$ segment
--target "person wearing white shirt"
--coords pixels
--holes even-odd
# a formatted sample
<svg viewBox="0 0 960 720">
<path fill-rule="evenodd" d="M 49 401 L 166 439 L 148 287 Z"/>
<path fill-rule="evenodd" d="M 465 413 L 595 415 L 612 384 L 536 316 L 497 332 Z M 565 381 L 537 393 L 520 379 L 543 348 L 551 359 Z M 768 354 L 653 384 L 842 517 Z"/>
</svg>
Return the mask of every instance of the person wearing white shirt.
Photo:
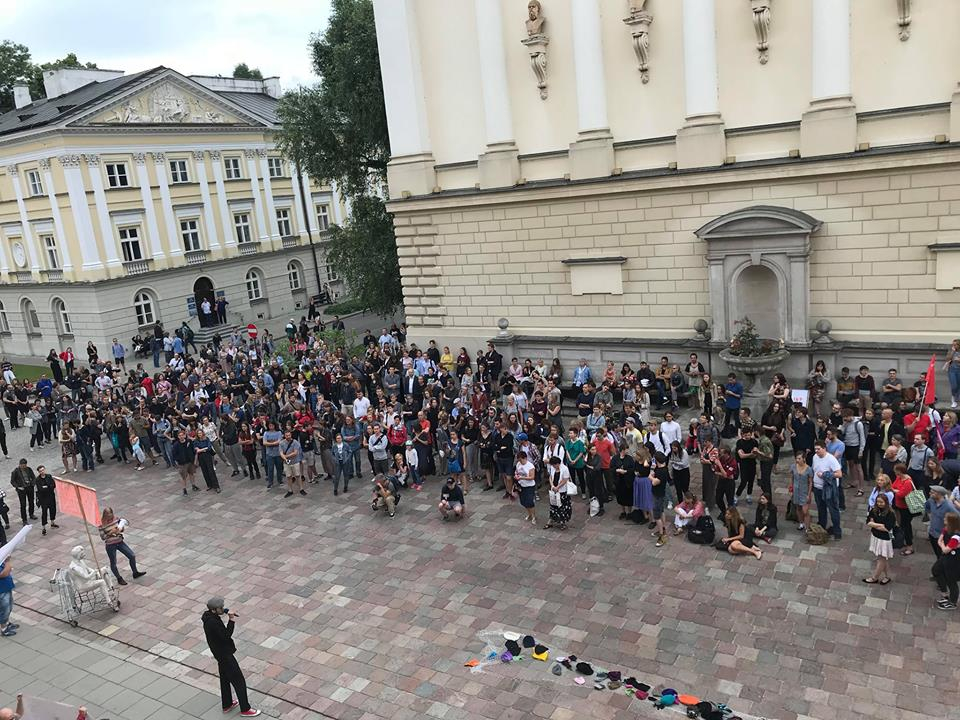
<svg viewBox="0 0 960 720">
<path fill-rule="evenodd" d="M 396 344 L 396 338 L 388 332 L 387 328 L 382 328 L 382 333 L 378 340 L 381 351 L 385 351 L 393 348 Z"/>
<path fill-rule="evenodd" d="M 818 523 L 826 529 L 827 514 L 829 513 L 832 526 L 831 532 L 838 541 L 841 537 L 839 501 L 839 489 L 842 478 L 842 472 L 839 460 L 833 455 L 828 453 L 824 444 L 819 441 L 815 445 L 815 452 L 812 464 L 813 474 L 814 494 L 818 512 Z"/>
<path fill-rule="evenodd" d="M 366 398 L 362 391 L 357 391 L 357 396 L 353 403 L 354 418 L 361 418 L 365 417 L 370 407 L 370 400 Z"/>
<path fill-rule="evenodd" d="M 660 425 L 660 430 L 668 446 L 675 441 L 683 445 L 682 434 L 682 429 L 679 423 L 674 420 L 674 415 L 670 412 L 666 412 L 664 416 L 664 420 Z"/>
</svg>

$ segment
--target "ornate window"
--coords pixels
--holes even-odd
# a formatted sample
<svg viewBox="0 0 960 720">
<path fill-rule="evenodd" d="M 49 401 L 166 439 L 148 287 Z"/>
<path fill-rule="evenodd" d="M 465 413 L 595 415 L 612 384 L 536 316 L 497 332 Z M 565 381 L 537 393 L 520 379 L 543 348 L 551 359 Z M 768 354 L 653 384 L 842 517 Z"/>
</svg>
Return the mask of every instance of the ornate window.
<svg viewBox="0 0 960 720">
<path fill-rule="evenodd" d="M 246 274 L 245 278 L 248 300 L 254 301 L 263 299 L 263 283 L 262 278 L 258 270 L 254 269 L 250 269 Z"/>
<path fill-rule="evenodd" d="M 329 206 L 326 204 L 317 204 L 316 207 L 318 226 L 319 231 L 324 231 L 329 229 Z"/>
<path fill-rule="evenodd" d="M 38 314 L 34 305 L 30 299 L 23 299 L 21 306 L 25 329 L 28 335 L 34 335 L 42 333 Z"/>
<path fill-rule="evenodd" d="M 289 284 L 291 291 L 303 290 L 303 267 L 298 261 L 294 260 L 288 263 L 287 268 L 287 272 Z"/>
<path fill-rule="evenodd" d="M 125 163 L 105 163 L 105 169 L 109 188 L 122 188 L 129 187 L 129 177 L 127 171 L 127 167 Z"/>
<path fill-rule="evenodd" d="M 290 210 L 286 208 L 280 208 L 276 210 L 278 230 L 281 237 L 287 237 L 293 234 L 291 230 Z"/>
<path fill-rule="evenodd" d="M 187 162 L 185 159 L 175 159 L 170 161 L 169 161 L 171 176 L 171 184 L 185 183 L 189 182 Z"/>
<path fill-rule="evenodd" d="M 155 302 L 151 292 L 144 290 L 137 292 L 134 298 L 134 307 L 138 325 L 140 327 L 152 325 L 157 321 L 158 317 L 155 308 Z"/>
<path fill-rule="evenodd" d="M 43 189 L 39 171 L 35 170 L 29 170 L 26 174 L 27 183 L 30 196 L 35 197 L 43 195 Z"/>
<path fill-rule="evenodd" d="M 241 179 L 242 177 L 240 158 L 235 156 L 225 157 L 223 161 L 224 165 L 226 179 L 231 180 Z"/>
<path fill-rule="evenodd" d="M 185 251 L 189 252 L 202 249 L 201 245 L 198 219 L 192 218 L 180 221 L 180 229 Z"/>
<path fill-rule="evenodd" d="M 277 178 L 285 176 L 284 167 L 284 163 L 281 157 L 268 157 L 267 161 L 268 169 L 268 174 L 270 178 Z"/>
<path fill-rule="evenodd" d="M 139 237 L 139 228 L 136 226 L 119 227 L 118 231 L 124 262 L 131 262 L 143 259 L 142 249 Z"/>
<path fill-rule="evenodd" d="M 233 215 L 235 231 L 238 243 L 247 243 L 251 242 L 250 218 L 249 213 L 236 213 Z"/>
<path fill-rule="evenodd" d="M 47 269 L 52 270 L 60 269 L 61 265 L 59 253 L 54 235 L 50 234 L 44 234 L 41 238 L 47 260 Z"/>
<path fill-rule="evenodd" d="M 57 329 L 58 335 L 72 335 L 73 333 L 71 321 L 64 301 L 59 298 L 54 298 L 52 304 L 53 314 Z"/>
</svg>

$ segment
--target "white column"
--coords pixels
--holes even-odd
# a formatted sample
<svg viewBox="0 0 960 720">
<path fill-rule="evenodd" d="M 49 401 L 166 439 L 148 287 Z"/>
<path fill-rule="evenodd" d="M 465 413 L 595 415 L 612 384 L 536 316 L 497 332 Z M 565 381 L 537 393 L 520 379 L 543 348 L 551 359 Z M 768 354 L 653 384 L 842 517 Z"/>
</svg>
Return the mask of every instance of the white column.
<svg viewBox="0 0 960 720">
<path fill-rule="evenodd" d="M 331 182 L 332 200 L 332 211 L 334 224 L 338 225 L 342 225 L 344 220 L 343 213 L 343 209 L 341 203 L 341 197 L 338 184 L 335 182 Z"/>
<path fill-rule="evenodd" d="M 432 156 L 416 19 L 416 0 L 373 0 L 378 48 L 392 159 L 388 167 L 388 182 L 393 196 L 399 198 L 405 193 L 420 195 L 431 193 L 436 184 L 436 175 Z"/>
<path fill-rule="evenodd" d="M 106 257 L 106 264 L 108 268 L 121 266 L 122 261 L 118 251 L 118 246 L 110 218 L 100 170 L 100 159 L 98 155 L 88 154 L 83 156 L 87 164 L 92 189 L 93 189 L 99 224 L 101 228 L 101 237 Z"/>
<path fill-rule="evenodd" d="M 7 172 L 12 182 L 19 213 L 21 221 L 23 242 L 27 247 L 31 270 L 37 273 L 40 269 L 39 260 L 31 227 L 26 209 L 17 165 L 14 164 L 7 167 Z"/>
<path fill-rule="evenodd" d="M 43 173 L 43 181 L 53 217 L 57 246 L 60 252 L 62 261 L 62 269 L 66 272 L 72 271 L 73 267 L 68 242 L 63 223 L 59 205 L 57 201 L 53 177 L 51 172 L 49 159 L 39 159 L 39 166 Z"/>
<path fill-rule="evenodd" d="M 280 240 L 280 235 L 272 189 L 272 184 L 269 172 L 267 151 L 263 148 L 256 151 L 259 158 L 260 169 L 263 180 L 263 190 L 266 202 L 267 224 L 270 230 L 271 240 Z"/>
<path fill-rule="evenodd" d="M 571 0 L 571 6 L 573 29 L 573 51 L 576 85 L 578 116 L 578 127 L 580 134 L 601 132 L 607 134 L 609 130 L 605 81 L 599 0 Z"/>
<path fill-rule="evenodd" d="M 160 259 L 165 257 L 154 205 L 150 180 L 146 166 L 146 153 L 134 153 L 133 157 L 136 168 L 137 178 L 147 224 L 146 232 L 149 252 L 151 250 L 153 259 Z"/>
<path fill-rule="evenodd" d="M 205 161 L 205 155 L 204 151 L 192 151 L 198 181 L 203 204 L 204 221 L 207 238 L 207 245 L 209 250 L 218 250 L 220 246 L 216 231 L 216 226 L 214 220 L 212 204 L 206 170 Z"/>
<path fill-rule="evenodd" d="M 225 188 L 223 174 L 222 160 L 220 151 L 210 151 L 210 155 L 217 196 L 217 202 L 221 223 L 225 247 L 236 246 L 237 243 L 235 234 L 233 231 L 233 219 L 229 210 Z"/>
<path fill-rule="evenodd" d="M 683 0 L 682 12 L 683 48 L 686 114 L 687 118 L 719 114 L 718 75 L 715 12 L 715 0 Z"/>
<path fill-rule="evenodd" d="M 0 273 L 7 273 L 9 270 L 9 266 L 5 249 L 5 244 L 3 241 L 4 235 L 1 229 L 0 231 Z"/>
<path fill-rule="evenodd" d="M 81 155 L 62 155 L 57 158 L 64 171 L 76 234 L 81 251 L 82 263 L 81 268 L 85 271 L 103 269 L 103 263 L 99 248 L 97 244 L 82 174 L 80 169 Z"/>
<path fill-rule="evenodd" d="M 306 225 L 303 213 L 303 206 L 300 179 L 296 165 L 291 165 L 290 170 L 291 180 L 291 184 L 294 196 L 294 209 L 297 226 L 297 235 L 305 235 L 307 231 Z M 311 231 L 314 225 L 311 221 Z"/>
<path fill-rule="evenodd" d="M 513 130 L 508 78 L 503 38 L 504 29 L 500 2 L 489 0 L 474 0 L 480 58 L 480 81 L 483 99 L 486 134 L 486 141 L 488 146 L 507 143 L 512 145 L 515 139 Z"/>
<path fill-rule="evenodd" d="M 391 150 L 392 157 L 429 153 L 431 150 L 420 60 L 414 0 L 374 0 L 375 22 Z"/>
<path fill-rule="evenodd" d="M 167 176 L 167 162 L 163 153 L 153 153 L 159 193 L 161 198 L 161 207 L 167 229 L 168 252 L 171 257 L 180 257 L 184 254 L 180 237 L 179 227 L 174 214 Z"/>
<path fill-rule="evenodd" d="M 852 94 L 851 85 L 851 45 L 850 0 L 813 0 L 812 9 L 812 100 L 841 97 L 848 97 Z"/>
<path fill-rule="evenodd" d="M 244 153 L 247 163 L 248 170 L 254 202 L 254 213 L 256 217 L 258 233 L 258 242 L 264 242 L 270 239 L 265 223 L 263 201 L 259 186 L 256 163 L 256 150 L 245 149 Z"/>
</svg>

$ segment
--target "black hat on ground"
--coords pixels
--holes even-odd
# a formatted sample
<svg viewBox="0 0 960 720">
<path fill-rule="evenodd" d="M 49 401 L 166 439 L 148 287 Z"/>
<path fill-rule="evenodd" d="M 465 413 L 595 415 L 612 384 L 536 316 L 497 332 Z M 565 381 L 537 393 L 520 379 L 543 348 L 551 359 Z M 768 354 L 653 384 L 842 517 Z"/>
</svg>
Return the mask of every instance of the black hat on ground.
<svg viewBox="0 0 960 720">
<path fill-rule="evenodd" d="M 512 640 L 508 640 L 505 642 L 505 646 L 508 652 L 515 656 L 519 655 L 521 652 L 521 647 L 516 641 Z"/>
<path fill-rule="evenodd" d="M 576 669 L 579 674 L 589 676 L 594 674 L 592 666 L 588 663 L 584 662 L 578 662 L 576 665 Z"/>
<path fill-rule="evenodd" d="M 524 648 L 528 648 L 535 647 L 536 643 L 532 635 L 527 635 L 523 637 L 522 643 Z"/>
<path fill-rule="evenodd" d="M 544 654 L 542 653 L 548 652 L 549 649 L 545 646 L 541 644 L 536 644 L 534 648 L 535 653 L 540 654 Z"/>
</svg>

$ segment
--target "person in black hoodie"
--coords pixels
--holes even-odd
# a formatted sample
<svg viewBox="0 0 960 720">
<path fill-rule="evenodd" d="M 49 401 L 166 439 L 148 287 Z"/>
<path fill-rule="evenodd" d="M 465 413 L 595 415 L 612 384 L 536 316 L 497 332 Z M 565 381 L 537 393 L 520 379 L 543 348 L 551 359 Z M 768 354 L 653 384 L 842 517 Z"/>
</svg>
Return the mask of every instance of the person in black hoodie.
<svg viewBox="0 0 960 720">
<path fill-rule="evenodd" d="M 769 543 L 776 537 L 778 532 L 777 521 L 777 510 L 769 493 L 765 491 L 760 496 L 756 510 L 755 521 L 753 528 L 754 533 L 757 538 Z"/>
<path fill-rule="evenodd" d="M 211 652 L 218 664 L 223 711 L 227 712 L 239 704 L 241 717 L 259 716 L 262 711 L 251 708 L 248 698 L 246 682 L 241 669 L 235 657 L 236 646 L 232 636 L 235 628 L 235 620 L 238 615 L 224 607 L 224 598 L 214 597 L 207 601 L 207 609 L 202 615 L 202 622 L 206 639 Z M 222 620 L 224 614 L 229 618 L 225 626 Z M 233 691 L 236 691 L 237 700 L 233 701 Z"/>
</svg>

